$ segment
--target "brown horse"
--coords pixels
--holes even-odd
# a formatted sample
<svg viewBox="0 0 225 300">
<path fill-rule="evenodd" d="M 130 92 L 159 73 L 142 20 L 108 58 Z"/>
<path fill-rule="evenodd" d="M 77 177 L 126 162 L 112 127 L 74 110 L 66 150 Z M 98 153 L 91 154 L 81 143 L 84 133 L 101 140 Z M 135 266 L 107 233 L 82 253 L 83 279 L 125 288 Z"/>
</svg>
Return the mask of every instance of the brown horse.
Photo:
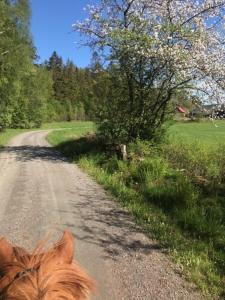
<svg viewBox="0 0 225 300">
<path fill-rule="evenodd" d="M 77 264 L 73 262 L 74 244 L 72 233 L 65 231 L 61 239 L 49 250 L 45 250 L 45 243 L 43 242 L 38 245 L 32 254 L 21 248 L 12 246 L 5 238 L 0 239 L 0 299 L 15 300 L 55 300 L 59 299 L 70 300 L 85 300 L 89 299 L 90 292 L 94 292 L 94 282 Z"/>
</svg>

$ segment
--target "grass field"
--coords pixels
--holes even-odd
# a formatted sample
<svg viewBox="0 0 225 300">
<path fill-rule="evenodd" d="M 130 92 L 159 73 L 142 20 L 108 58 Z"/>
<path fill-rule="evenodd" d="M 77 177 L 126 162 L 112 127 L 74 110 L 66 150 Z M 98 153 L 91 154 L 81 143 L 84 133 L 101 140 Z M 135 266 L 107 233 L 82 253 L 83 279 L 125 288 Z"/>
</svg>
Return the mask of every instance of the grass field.
<svg viewBox="0 0 225 300">
<path fill-rule="evenodd" d="M 93 122 L 83 121 L 72 121 L 70 122 L 58 122 L 46 123 L 42 125 L 41 129 L 59 129 L 63 128 L 68 129 L 73 129 L 77 130 L 78 128 L 85 129 L 92 129 L 94 128 L 94 124 Z"/>
<path fill-rule="evenodd" d="M 209 146 L 214 146 L 220 144 L 225 144 L 225 121 L 221 120 L 222 121 L 218 121 L 192 122 L 184 122 L 176 123 L 169 128 L 170 137 L 173 141 L 185 143 L 198 143 Z"/>
<path fill-rule="evenodd" d="M 96 142 L 81 137 L 86 132 L 90 132 L 95 128 L 88 125 L 86 129 L 77 128 L 70 131 L 64 130 L 51 133 L 48 137 L 48 141 L 59 149 L 65 156 L 75 161 L 116 197 L 120 202 L 133 216 L 136 221 L 150 236 L 155 238 L 167 249 L 173 259 L 183 270 L 187 278 L 194 282 L 202 291 L 206 298 L 213 299 L 219 298 L 224 299 L 225 291 L 224 285 L 225 277 L 225 206 L 224 202 L 225 180 L 225 147 L 219 145 L 225 145 L 225 121 L 189 123 L 176 123 L 169 128 L 169 139 L 158 148 L 152 148 L 147 144 L 141 142 L 129 146 L 128 148 L 131 158 L 128 162 L 119 161 L 115 156 L 110 157 L 101 150 Z M 140 160 L 141 155 L 144 159 Z"/>
<path fill-rule="evenodd" d="M 171 126 L 168 130 L 167 135 L 169 142 L 177 144 L 196 145 L 200 147 L 212 147 L 214 148 L 225 144 L 225 121 L 205 121 L 203 122 L 177 122 Z M 66 129 L 66 131 L 57 132 L 53 133 L 50 137 L 51 141 L 55 145 L 63 141 L 72 139 L 78 136 L 80 136 L 88 132 L 94 132 L 95 126 L 93 122 L 57 122 L 44 124 L 41 129 L 60 129 L 58 128 Z M 16 133 L 16 130 L 12 130 L 11 134 Z"/>
<path fill-rule="evenodd" d="M 170 136 L 171 140 L 183 143 L 198 143 L 206 145 L 214 146 L 220 144 L 225 144 L 225 121 L 216 121 L 214 122 L 208 121 L 206 122 L 185 122 L 176 123 L 169 128 L 168 132 Z M 64 128 L 68 130 L 70 129 L 73 131 L 67 133 L 63 132 L 60 135 L 59 141 L 66 137 L 68 139 L 73 138 L 73 135 L 85 133 L 88 131 L 94 131 L 94 126 L 93 122 L 85 122 L 81 121 L 79 122 L 59 122 L 47 123 L 42 125 L 41 129 L 55 129 Z M 4 145 L 9 139 L 18 134 L 27 130 L 23 129 L 7 129 L 6 131 L 0 134 L 0 146 Z"/>
</svg>

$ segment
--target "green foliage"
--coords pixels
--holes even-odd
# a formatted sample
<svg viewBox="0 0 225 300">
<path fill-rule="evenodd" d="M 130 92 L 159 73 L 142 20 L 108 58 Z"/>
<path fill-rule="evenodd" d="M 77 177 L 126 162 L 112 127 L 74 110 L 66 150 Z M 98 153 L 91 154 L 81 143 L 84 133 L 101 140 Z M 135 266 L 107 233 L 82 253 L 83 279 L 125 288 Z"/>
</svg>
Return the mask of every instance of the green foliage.
<svg viewBox="0 0 225 300">
<path fill-rule="evenodd" d="M 54 51 L 52 55 L 46 63 L 45 61 L 45 67 L 51 72 L 53 81 L 53 88 L 54 92 L 53 95 L 54 107 L 49 105 L 49 109 L 52 113 L 50 120 L 63 121 L 94 119 L 97 111 L 98 103 L 102 101 L 102 97 L 104 100 L 104 92 L 105 88 L 104 81 L 105 71 L 101 68 L 100 64 L 94 63 L 91 64 L 90 68 L 80 69 L 75 66 L 72 61 L 69 60 L 64 64 L 61 57 Z"/>
<path fill-rule="evenodd" d="M 146 140 L 159 141 L 163 136 L 165 131 L 164 124 L 165 121 L 171 119 L 168 103 L 170 99 L 168 96 L 168 101 L 165 101 L 165 105 L 161 105 L 160 101 L 164 101 L 159 97 L 167 97 L 159 94 L 162 92 L 155 88 L 151 88 L 147 90 L 139 83 L 137 83 L 136 74 L 137 70 L 129 69 L 129 74 L 127 74 L 128 71 L 121 72 L 121 67 L 111 64 L 107 70 L 107 76 L 105 76 L 104 84 L 105 88 L 102 101 L 97 104 L 98 111 L 96 115 L 96 120 L 98 124 L 98 136 L 107 144 L 126 144 L 138 138 Z"/>
<path fill-rule="evenodd" d="M 46 116 L 47 110 L 47 102 L 51 94 L 52 84 L 49 74 L 43 69 L 33 65 L 33 61 L 35 57 L 35 52 L 30 35 L 29 28 L 30 9 L 28 0 L 20 0 L 16 1 L 0 1 L 0 33 L 1 37 L 0 42 L 0 109 L 0 128 L 8 127 L 21 128 L 39 127 Z"/>
<path fill-rule="evenodd" d="M 104 92 L 104 82 L 103 78 L 105 73 L 99 64 L 92 64 L 91 68 L 79 69 L 70 61 L 65 64 L 60 56 L 55 51 L 46 63 L 42 65 L 33 64 L 36 55 L 30 34 L 29 22 L 30 16 L 29 0 L 18 0 L 16 1 L 0 1 L 0 130 L 7 127 L 16 128 L 29 128 L 40 127 L 42 122 L 51 121 L 66 121 L 77 120 L 94 119 L 96 108 L 96 103 L 101 102 Z"/>
<path fill-rule="evenodd" d="M 21 1 L 10 2 L 4 1 L 0 3 L 0 33 L 1 37 L 0 44 L 0 106 L 1 110 L 0 119 L 0 127 L 27 128 L 40 127 L 42 122 L 63 120 L 67 121 L 76 120 L 83 120 L 87 118 L 94 118 L 95 103 L 101 100 L 104 84 L 100 83 L 101 74 L 102 70 L 100 65 L 85 69 L 78 69 L 70 60 L 65 64 L 55 51 L 47 62 L 42 65 L 35 65 L 33 61 L 35 57 L 35 53 L 29 30 L 29 19 L 30 15 L 29 4 L 27 0 L 19 0 Z M 95 74 L 98 67 L 99 75 Z"/>
</svg>

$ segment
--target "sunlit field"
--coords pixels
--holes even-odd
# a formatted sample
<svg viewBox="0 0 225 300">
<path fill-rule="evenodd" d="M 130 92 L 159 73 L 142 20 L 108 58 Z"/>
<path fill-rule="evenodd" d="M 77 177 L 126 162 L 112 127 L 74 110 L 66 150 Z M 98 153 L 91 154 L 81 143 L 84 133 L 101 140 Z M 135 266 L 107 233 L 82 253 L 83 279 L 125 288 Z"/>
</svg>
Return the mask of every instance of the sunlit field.
<svg viewBox="0 0 225 300">
<path fill-rule="evenodd" d="M 55 122 L 47 123 L 43 124 L 41 128 L 44 129 L 61 129 L 63 128 L 68 129 L 89 128 L 93 128 L 94 124 L 93 122 L 85 121 L 73 121 L 69 122 Z"/>
<path fill-rule="evenodd" d="M 221 120 L 219 121 L 185 122 L 178 122 L 171 126 L 168 130 L 167 136 L 174 142 L 182 143 L 186 144 L 195 143 L 210 146 L 217 146 L 225 143 L 225 121 Z M 66 129 L 68 132 L 58 133 L 53 134 L 55 135 L 59 135 L 67 136 L 67 139 L 73 138 L 75 133 L 84 134 L 89 131 L 93 132 L 95 128 L 94 122 L 82 121 L 77 121 L 75 122 L 58 122 L 46 123 L 42 125 L 41 129 Z M 7 141 L 15 135 L 22 132 L 27 131 L 23 129 L 8 129 L 0 134 L 0 146 L 4 145 Z"/>
<path fill-rule="evenodd" d="M 191 143 L 195 142 L 209 146 L 215 146 L 219 144 L 225 144 L 225 120 L 220 120 L 216 121 L 188 122 L 178 122 L 170 127 L 169 130 L 170 138 L 174 141 L 185 143 Z"/>
</svg>

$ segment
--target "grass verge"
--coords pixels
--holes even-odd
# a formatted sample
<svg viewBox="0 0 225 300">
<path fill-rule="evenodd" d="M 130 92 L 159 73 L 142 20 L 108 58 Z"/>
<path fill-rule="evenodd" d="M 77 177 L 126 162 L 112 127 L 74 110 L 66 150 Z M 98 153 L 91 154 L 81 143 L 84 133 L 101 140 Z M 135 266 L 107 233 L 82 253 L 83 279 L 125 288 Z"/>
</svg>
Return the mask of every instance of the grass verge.
<svg viewBox="0 0 225 300">
<path fill-rule="evenodd" d="M 175 143 L 165 144 L 158 148 L 151 147 L 143 142 L 135 143 L 129 146 L 130 161 L 126 162 L 118 160 L 116 156 L 110 155 L 102 150 L 95 139 L 91 137 L 82 137 L 86 130 L 90 132 L 93 128 L 82 131 L 78 128 L 71 131 L 52 132 L 48 137 L 48 141 L 67 157 L 76 162 L 117 198 L 123 206 L 131 213 L 135 220 L 151 238 L 157 239 L 169 252 L 172 258 L 182 269 L 187 278 L 195 283 L 207 298 L 211 299 L 224 298 L 225 294 L 224 282 L 225 278 L 225 226 L 225 204 L 223 199 L 225 178 L 224 171 L 224 147 L 218 148 L 192 145 Z"/>
<path fill-rule="evenodd" d="M 82 129 L 93 130 L 94 126 L 94 123 L 89 121 L 72 121 L 70 122 L 58 122 L 46 123 L 42 125 L 41 129 L 70 129 L 79 130 L 80 127 Z"/>
<path fill-rule="evenodd" d="M 41 128 L 33 129 L 7 129 L 1 132 L 0 133 L 0 148 L 3 148 L 9 141 L 11 139 L 15 136 L 19 134 L 24 132 L 37 130 L 46 129 L 62 129 L 69 130 L 67 133 L 68 138 L 73 138 L 77 133 L 81 134 L 85 134 L 89 131 L 93 131 L 94 130 L 94 126 L 93 122 L 79 121 L 73 121 L 69 122 L 58 122 L 46 123 L 41 126 Z M 70 129 L 72 130 L 70 133 Z"/>
<path fill-rule="evenodd" d="M 9 141 L 11 139 L 15 136 L 26 131 L 25 129 L 6 129 L 5 131 L 1 132 L 0 133 L 0 148 L 3 148 Z"/>
</svg>

